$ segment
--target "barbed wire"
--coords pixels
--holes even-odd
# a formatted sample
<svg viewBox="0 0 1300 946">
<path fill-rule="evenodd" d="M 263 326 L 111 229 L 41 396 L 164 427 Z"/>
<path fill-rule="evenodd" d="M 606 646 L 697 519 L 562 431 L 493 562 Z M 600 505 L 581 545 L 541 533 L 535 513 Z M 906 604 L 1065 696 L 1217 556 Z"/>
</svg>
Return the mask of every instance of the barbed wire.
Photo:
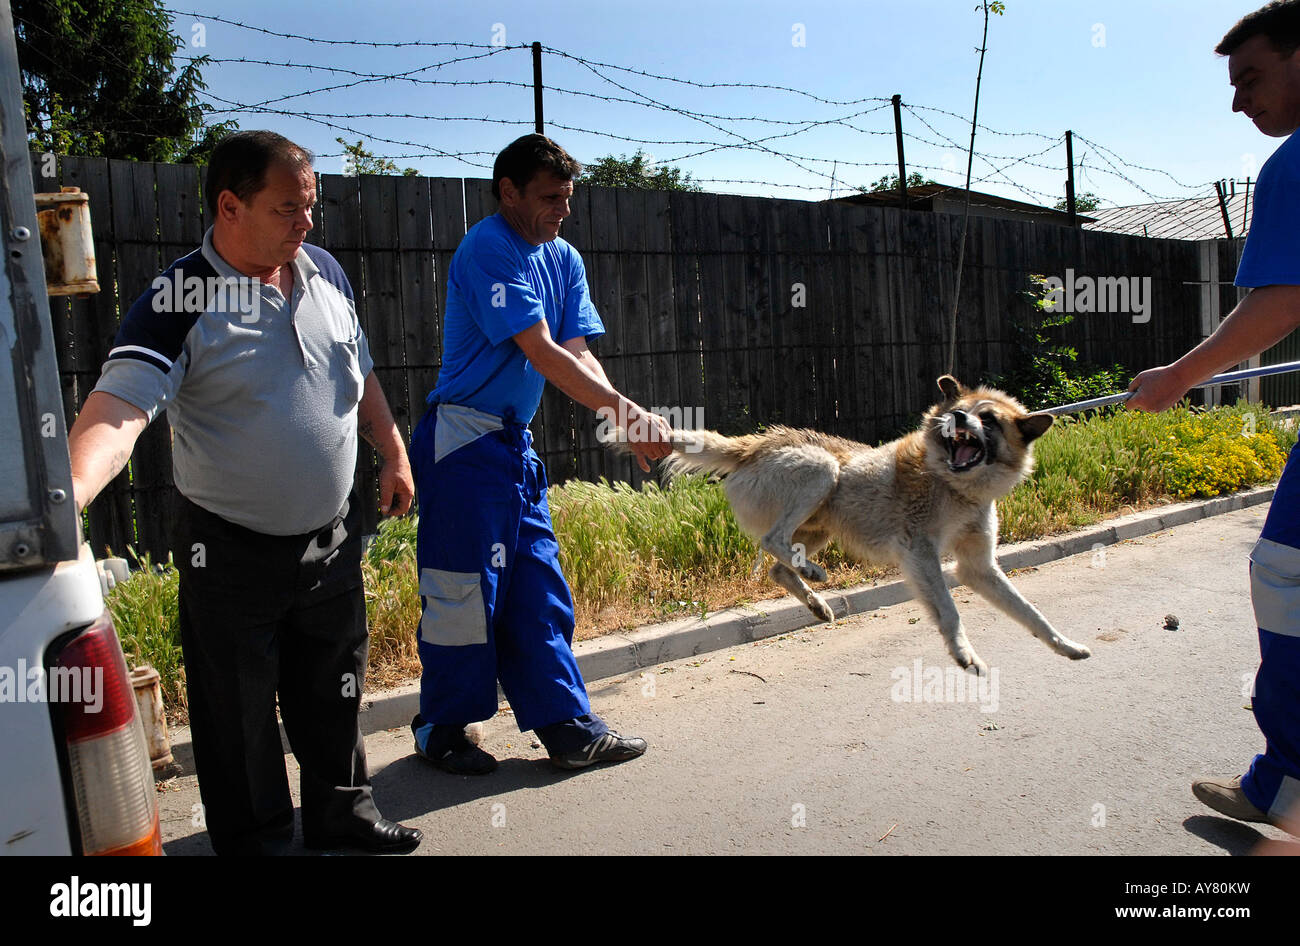
<svg viewBox="0 0 1300 946">
<path fill-rule="evenodd" d="M 324 119 L 307 116 L 301 113 L 255 106 L 245 106 L 204 90 L 200 94 L 217 101 L 239 106 L 239 111 L 250 111 L 262 114 L 273 114 L 303 119 L 323 126 L 357 135 L 364 139 L 423 150 L 425 156 L 434 156 L 457 160 L 474 167 L 490 170 L 492 165 L 468 160 L 471 156 L 482 156 L 495 157 L 495 152 L 487 151 L 475 151 L 449 152 L 431 145 L 427 145 L 416 142 L 393 139 L 363 132 L 353 127 L 332 122 Z M 217 115 L 233 110 L 214 110 Z"/>
<path fill-rule="evenodd" d="M 241 105 L 232 102 L 229 109 L 214 109 L 212 114 L 237 114 L 248 111 L 275 113 L 305 118 L 344 119 L 396 119 L 438 122 L 457 122 L 533 126 L 532 119 L 505 119 L 486 116 L 452 116 L 389 112 L 347 112 L 343 113 L 271 110 L 255 105 Z M 751 144 L 734 144 L 695 139 L 650 139 L 627 136 L 601 130 L 570 125 L 559 122 L 547 122 L 552 127 L 573 132 L 625 141 L 629 143 L 660 146 L 676 146 L 680 145 L 707 146 L 709 151 L 724 149 L 750 149 Z M 801 160 L 828 163 L 838 162 L 850 166 L 877 166 L 883 162 L 862 162 L 805 155 L 790 155 Z M 797 131 L 756 139 L 758 143 L 802 132 Z M 870 134 L 889 135 L 893 132 L 869 131 Z M 388 159 L 396 156 L 382 155 Z M 675 162 L 681 158 L 671 158 Z"/>
<path fill-rule="evenodd" d="M 612 69 L 654 79 L 674 82 L 703 89 L 732 88 L 780 91 L 792 93 L 826 104 L 835 105 L 856 105 L 868 102 L 882 102 L 888 105 L 892 99 L 875 96 L 848 100 L 837 100 L 824 98 L 808 92 L 790 87 L 776 85 L 755 83 L 706 83 L 670 76 L 652 73 L 643 70 L 589 60 L 554 47 L 543 46 L 542 50 L 561 57 L 572 60 L 586 66 Z"/>
<path fill-rule="evenodd" d="M 981 123 L 977 125 L 978 129 L 992 134 L 1009 137 L 1037 137 L 1047 140 L 1057 140 L 1048 135 L 1038 132 L 1009 132 L 995 129 Z M 940 113 L 957 119 L 968 124 L 970 119 L 952 111 L 930 106 L 920 105 L 904 102 L 903 105 L 911 108 Z"/>
<path fill-rule="evenodd" d="M 915 110 L 919 107 L 902 102 L 902 108 L 933 133 L 942 139 L 949 146 L 964 152 L 966 147 L 938 129 Z M 1059 170 L 1054 166 L 1040 163 L 1028 162 L 1026 158 L 1013 155 L 987 154 L 977 151 L 977 156 L 992 160 L 1015 160 L 1050 170 Z M 1048 147 L 1033 153 L 1030 157 L 1047 153 L 1064 142 L 1064 134 L 1053 137 L 1045 135 L 1034 135 L 1049 142 Z M 933 142 L 928 142 L 934 146 L 940 148 L 944 146 Z M 904 135 L 915 134 L 904 131 Z"/>
<path fill-rule="evenodd" d="M 356 82 L 322 86 L 273 99 L 249 104 L 249 108 L 321 93 L 341 90 L 372 82 L 387 81 L 399 81 L 432 86 L 505 86 L 532 90 L 533 84 L 521 81 L 495 79 L 461 80 L 431 79 L 416 77 L 417 73 L 455 63 L 488 57 L 496 52 L 491 52 L 471 56 L 461 57 L 413 69 L 403 73 L 364 73 L 353 70 L 304 63 L 300 68 L 336 72 L 360 77 Z M 810 125 L 807 119 L 779 119 L 755 115 L 746 116 L 726 115 L 680 109 L 681 114 L 715 120 L 763 123 L 777 125 Z M 655 107 L 642 100 L 601 94 L 554 85 L 546 87 L 546 92 L 594 99 L 611 103 L 626 104 L 647 108 Z M 245 58 L 215 59 L 208 57 L 177 57 L 195 61 L 205 58 L 208 62 L 224 64 L 247 64 L 273 66 L 293 66 L 295 64 Z M 817 121 L 811 125 L 846 123 L 850 119 L 888 107 L 889 102 L 885 99 L 885 104 L 837 118 Z M 871 134 L 891 134 L 872 130 Z M 519 47 L 502 47 L 499 51 Z"/>
<path fill-rule="evenodd" d="M 529 48 L 521 45 L 510 47 L 500 44 L 489 44 L 448 41 L 367 41 L 351 39 L 345 40 L 326 39 L 259 27 L 213 14 L 164 8 L 164 12 L 176 16 L 189 16 L 201 20 L 208 20 L 263 34 L 277 38 L 284 38 L 324 45 L 340 45 L 363 46 L 378 48 L 427 47 L 494 48 L 498 49 L 515 48 Z"/>
<path fill-rule="evenodd" d="M 205 55 L 201 56 L 178 55 L 173 58 L 197 62 L 202 60 L 215 65 L 231 65 L 240 64 L 301 69 L 309 71 L 322 71 L 350 75 L 369 80 L 379 80 L 398 79 L 420 84 L 458 86 L 503 85 L 531 89 L 533 84 L 516 80 L 487 79 L 469 80 L 439 80 L 414 78 L 409 73 L 396 75 L 379 73 L 360 72 L 342 67 L 311 63 L 285 62 L 238 57 L 217 58 Z M 446 62 L 467 61 L 465 57 Z M 483 58 L 475 56 L 467 59 Z"/>
<path fill-rule="evenodd" d="M 446 65 L 486 58 L 499 54 L 502 50 L 498 49 L 482 53 L 460 57 L 416 68 L 405 72 L 359 79 L 353 82 L 322 87 L 285 95 L 259 102 L 254 106 L 262 106 L 332 91 L 338 91 L 380 81 L 388 81 L 404 79 L 419 73 L 441 68 Z"/>
<path fill-rule="evenodd" d="M 796 160 L 782 153 L 774 151 L 738 133 L 722 127 L 714 122 L 672 106 L 661 103 L 602 74 L 599 69 L 584 62 L 583 66 L 605 81 L 630 94 L 642 96 L 648 104 L 660 109 L 689 117 L 724 133 L 740 139 L 750 145 L 782 159 L 808 173 L 821 176 L 829 180 L 830 175 L 806 167 Z"/>
<path fill-rule="evenodd" d="M 1094 142 L 1075 132 L 1074 137 L 1091 147 L 1104 156 L 1108 154 L 1127 167 L 1152 173 L 1160 174 L 1170 179 L 1176 186 L 1190 190 L 1199 190 L 1205 188 L 1205 184 L 1192 185 L 1184 184 L 1167 171 L 1134 164 L 1126 161 L 1109 149 Z"/>
<path fill-rule="evenodd" d="M 840 169 L 891 168 L 895 162 L 844 159 L 786 150 L 773 144 L 821 129 L 840 128 L 866 136 L 889 137 L 895 132 L 858 126 L 854 121 L 889 107 L 893 99 L 881 96 L 834 98 L 775 83 L 707 82 L 584 57 L 564 49 L 543 44 L 542 53 L 566 60 L 624 94 L 611 94 L 563 85 L 548 86 L 545 93 L 669 113 L 708 127 L 725 139 L 651 138 L 551 121 L 547 125 L 560 130 L 642 146 L 692 149 L 658 163 L 682 162 L 712 154 L 739 151 L 757 153 L 788 164 L 810 177 L 829 182 L 831 192 L 856 186 L 844 181 Z M 399 72 L 370 72 L 338 65 L 240 57 L 175 56 L 191 62 L 324 72 L 353 79 L 349 82 L 329 83 L 246 104 L 201 89 L 205 112 L 212 115 L 267 114 L 299 119 L 411 153 L 374 156 L 386 160 L 432 157 L 458 161 L 472 168 L 491 169 L 477 159 L 495 157 L 494 152 L 482 150 L 447 150 L 433 145 L 375 134 L 351 123 L 382 121 L 465 123 L 529 126 L 530 120 L 463 115 L 285 109 L 276 106 L 381 82 L 405 82 L 428 86 L 533 88 L 530 82 L 493 78 L 459 79 L 428 77 L 425 73 L 529 49 L 529 44 L 477 43 L 458 41 L 381 41 L 329 38 L 274 30 L 218 15 L 168 9 L 170 16 L 213 22 L 279 39 L 329 47 L 451 49 L 472 51 Z M 611 73 L 701 90 L 752 90 L 790 95 L 816 104 L 856 110 L 827 118 L 775 118 L 768 115 L 739 115 L 697 110 L 632 87 L 616 79 Z M 971 183 L 999 183 L 1034 199 L 1054 200 L 1055 195 L 1028 187 L 1006 173 L 1018 165 L 1056 171 L 1055 166 L 1035 160 L 1060 147 L 1063 137 L 1028 131 L 1006 131 L 978 123 L 978 130 L 1002 137 L 1038 138 L 1048 146 L 1022 155 L 973 152 L 989 170 Z M 1075 137 L 1091 148 L 1100 164 L 1088 169 L 1118 179 L 1156 203 L 1179 199 L 1158 196 L 1133 178 L 1135 173 L 1163 175 L 1184 191 L 1203 190 L 1207 185 L 1186 184 L 1167 171 L 1130 162 L 1111 150 L 1077 133 Z M 934 106 L 905 102 L 909 115 L 927 129 L 934 139 L 904 130 L 903 139 L 937 150 L 966 149 L 920 113 L 947 116 L 969 125 L 968 117 Z M 826 190 L 826 183 L 787 183 L 727 177 L 693 177 L 699 183 L 742 184 L 811 191 Z M 738 130 L 748 124 L 765 124 L 787 129 L 764 136 Z M 955 173 L 953 169 L 911 163 L 908 169 Z M 131 119 L 143 127 L 149 120 L 135 116 Z M 950 186 L 932 196 L 963 189 Z M 1080 175 L 1087 173 L 1081 158 Z"/>
<path fill-rule="evenodd" d="M 1176 198 L 1160 197 L 1152 193 L 1118 169 L 1115 165 L 1093 142 L 1089 141 L 1076 133 L 1075 137 L 1092 147 L 1103 161 L 1108 165 L 1110 169 L 1100 167 L 1096 168 L 1098 172 L 1116 177 L 1138 190 L 1154 202 L 1159 203 L 1167 202 Z"/>
<path fill-rule="evenodd" d="M 971 152 L 986 164 L 995 169 L 993 173 L 1018 190 L 1028 196 L 1050 196 L 1020 184 L 1005 174 L 1005 169 L 998 169 L 993 163 L 993 159 L 1013 161 L 1007 168 L 1023 163 L 1029 163 L 1042 168 L 1052 169 L 1051 166 L 1031 161 L 1032 157 L 1040 156 L 1058 147 L 1064 139 L 1062 138 L 1053 140 L 1051 145 L 1036 153 L 1018 158 L 1011 156 L 1000 156 L 986 155 L 980 152 Z M 938 130 L 909 106 L 904 106 L 915 118 L 952 147 L 963 150 L 961 145 Z M 932 146 L 941 147 L 943 146 L 931 144 Z"/>
<path fill-rule="evenodd" d="M 762 138 L 756 139 L 754 143 L 759 144 L 781 138 L 792 137 L 810 130 L 815 127 L 827 125 L 839 125 L 866 135 L 881 135 L 888 136 L 892 132 L 884 131 L 877 131 L 860 128 L 843 119 L 829 119 L 807 122 L 801 128 L 791 132 L 780 134 L 775 134 Z M 711 146 L 703 150 L 673 157 L 670 161 L 681 161 L 711 153 L 716 151 L 739 147 L 731 144 L 712 142 Z M 879 110 L 889 106 L 885 105 L 869 109 L 850 117 L 855 117 Z M 836 159 L 813 159 L 823 161 Z"/>
<path fill-rule="evenodd" d="M 556 47 L 542 46 L 543 51 L 572 61 L 582 66 L 604 81 L 636 98 L 630 99 L 619 96 L 608 96 L 561 88 L 550 89 L 561 94 L 573 94 L 667 111 L 702 122 L 723 133 L 739 139 L 742 145 L 712 142 L 699 142 L 703 150 L 673 157 L 671 161 L 681 161 L 717 151 L 740 147 L 760 151 L 789 162 L 805 172 L 816 174 L 834 181 L 832 177 L 808 167 L 804 163 L 844 163 L 850 166 L 881 166 L 880 162 L 856 162 L 779 152 L 765 146 L 763 142 L 805 133 L 814 128 L 833 124 L 851 128 L 861 133 L 886 135 L 890 132 L 862 129 L 851 125 L 848 120 L 890 106 L 892 99 L 879 96 L 869 96 L 856 99 L 830 99 L 787 86 L 759 83 L 705 83 L 589 59 Z M 667 104 L 621 83 L 602 73 L 600 69 L 609 69 L 660 81 L 668 81 L 703 89 L 730 88 L 758 89 L 796 94 L 825 104 L 840 105 L 854 105 L 869 102 L 876 103 L 874 107 L 841 118 L 807 121 L 768 118 L 764 116 L 740 116 L 701 112 Z M 789 134 L 757 139 L 751 139 L 734 131 L 715 125 L 717 121 L 736 122 L 751 121 L 799 126 Z M 417 74 L 443 64 L 391 75 L 351 73 L 359 77 L 356 82 L 324 87 L 254 104 L 251 109 L 319 92 L 351 87 L 368 82 L 412 78 Z M 1028 195 L 1035 193 L 1007 177 L 1007 183 Z M 521 45 L 509 46 L 501 45 L 495 51 L 528 48 Z M 1011 156 L 990 156 L 986 158 L 980 157 L 993 167 L 993 161 Z M 918 141 L 933 147 L 943 147 L 916 136 Z M 460 57 L 449 62 L 480 58 L 491 53 L 473 57 Z M 633 143 L 645 143 L 629 137 L 620 138 Z M 222 22 L 246 26 L 226 19 L 222 17 Z M 918 115 L 916 117 L 933 130 L 932 126 Z M 288 68 L 292 64 L 275 64 Z M 498 119 L 499 123 L 515 123 Z M 300 40 L 312 38 L 297 36 Z M 265 33 L 262 28 L 252 28 Z M 305 118 L 314 113 L 304 113 Z"/>
</svg>

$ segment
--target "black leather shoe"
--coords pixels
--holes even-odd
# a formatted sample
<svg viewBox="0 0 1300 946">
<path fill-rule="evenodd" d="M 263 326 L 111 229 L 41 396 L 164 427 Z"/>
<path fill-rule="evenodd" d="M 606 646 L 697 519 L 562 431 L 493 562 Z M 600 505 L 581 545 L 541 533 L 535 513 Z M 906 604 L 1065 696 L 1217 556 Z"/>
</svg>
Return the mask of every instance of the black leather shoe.
<svg viewBox="0 0 1300 946">
<path fill-rule="evenodd" d="M 355 848 L 378 854 L 391 853 L 406 853 L 418 847 L 423 838 L 422 831 L 382 819 L 374 823 L 360 824 L 346 831 L 318 835 L 304 834 L 304 845 L 311 849 Z"/>
</svg>

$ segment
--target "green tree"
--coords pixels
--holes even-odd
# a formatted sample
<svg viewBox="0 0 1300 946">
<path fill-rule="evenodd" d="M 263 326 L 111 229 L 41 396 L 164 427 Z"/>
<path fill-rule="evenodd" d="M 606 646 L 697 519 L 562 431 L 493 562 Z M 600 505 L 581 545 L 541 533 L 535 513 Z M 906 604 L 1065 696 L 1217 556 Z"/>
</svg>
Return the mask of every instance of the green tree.
<svg viewBox="0 0 1300 946">
<path fill-rule="evenodd" d="M 857 190 L 862 193 L 869 193 L 897 191 L 899 183 L 899 175 L 895 173 L 881 177 L 869 187 L 858 186 Z M 907 184 L 909 188 L 936 184 L 936 181 L 923 177 L 917 172 L 911 172 L 907 178 Z"/>
<path fill-rule="evenodd" d="M 159 0 L 11 0 L 30 145 L 35 150 L 129 159 L 180 162 L 201 160 L 221 137 L 237 126 L 233 121 L 207 125 L 208 107 L 198 101 L 197 94 L 206 87 L 200 72 L 209 59 L 201 55 L 178 69 L 173 59 L 184 43 L 171 32 L 172 19 Z"/>
<path fill-rule="evenodd" d="M 340 137 L 336 137 L 336 142 L 342 146 L 344 151 L 343 173 L 348 176 L 371 175 L 395 175 L 399 173 L 397 165 L 389 159 L 379 157 L 363 147 L 363 140 L 359 139 L 352 145 Z M 402 176 L 419 176 L 419 170 L 408 167 L 399 171 Z"/>
<path fill-rule="evenodd" d="M 702 191 L 701 187 L 692 181 L 690 174 L 670 165 L 656 165 L 651 157 L 639 148 L 633 157 L 608 155 L 588 165 L 579 179 L 580 183 L 599 186 L 635 188 L 655 190 Z"/>
<path fill-rule="evenodd" d="M 1081 194 L 1077 193 L 1075 197 L 1076 213 L 1086 213 L 1098 209 L 1101 199 L 1098 195 L 1089 191 Z M 1054 209 L 1064 212 L 1068 211 L 1068 198 L 1062 198 L 1054 205 Z"/>
</svg>

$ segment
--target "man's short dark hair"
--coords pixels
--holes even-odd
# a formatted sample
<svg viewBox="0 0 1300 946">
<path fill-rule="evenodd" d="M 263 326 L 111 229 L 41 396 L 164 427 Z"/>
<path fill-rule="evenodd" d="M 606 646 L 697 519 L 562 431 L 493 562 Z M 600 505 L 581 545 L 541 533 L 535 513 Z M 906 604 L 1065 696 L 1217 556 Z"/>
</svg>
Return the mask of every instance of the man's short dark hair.
<svg viewBox="0 0 1300 946">
<path fill-rule="evenodd" d="M 264 188 L 267 170 L 273 164 L 280 164 L 294 171 L 311 170 L 313 154 L 277 133 L 266 130 L 237 131 L 221 139 L 212 152 L 207 169 L 205 187 L 205 202 L 214 219 L 217 214 L 217 199 L 224 190 L 231 190 L 241 202 L 246 203 L 256 194 Z"/>
<path fill-rule="evenodd" d="M 1223 38 L 1215 49 L 1216 53 L 1224 56 L 1231 55 L 1243 44 L 1257 35 L 1264 35 L 1274 50 L 1282 57 L 1289 57 L 1300 45 L 1300 0 L 1274 0 L 1265 6 L 1241 19 Z"/>
<path fill-rule="evenodd" d="M 533 133 L 519 138 L 506 147 L 497 157 L 494 163 L 492 175 L 492 192 L 495 199 L 500 200 L 499 181 L 507 177 L 522 193 L 539 170 L 545 170 L 557 177 L 566 180 L 573 180 L 582 172 L 582 165 L 556 143 L 544 135 Z"/>
</svg>

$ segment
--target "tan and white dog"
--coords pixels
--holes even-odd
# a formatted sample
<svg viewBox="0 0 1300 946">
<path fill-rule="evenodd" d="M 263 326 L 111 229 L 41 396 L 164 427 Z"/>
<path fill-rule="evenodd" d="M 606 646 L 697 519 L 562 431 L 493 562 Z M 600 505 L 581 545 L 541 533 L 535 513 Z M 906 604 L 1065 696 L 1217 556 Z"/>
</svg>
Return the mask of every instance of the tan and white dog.
<svg viewBox="0 0 1300 946">
<path fill-rule="evenodd" d="M 777 560 L 768 574 L 824 620 L 834 620 L 830 607 L 803 579 L 822 583 L 828 576 L 810 557 L 834 538 L 850 553 L 876 563 L 896 565 L 938 626 L 955 661 L 982 675 L 988 668 L 971 647 L 941 570 L 941 558 L 950 553 L 956 558 L 958 580 L 987 598 L 1059 654 L 1078 660 L 1090 656 L 1089 649 L 1062 636 L 1014 587 L 994 561 L 998 530 L 995 503 L 1033 470 L 1032 444 L 1053 422 L 1051 414 L 1031 414 L 1014 398 L 991 388 L 966 389 L 949 375 L 937 380 L 945 399 L 926 412 L 919 430 L 877 448 L 812 431 L 777 427 L 748 436 L 726 437 L 711 431 L 674 431 L 674 454 L 664 461 L 669 470 L 725 473 L 724 489 L 740 526 Z"/>
</svg>

